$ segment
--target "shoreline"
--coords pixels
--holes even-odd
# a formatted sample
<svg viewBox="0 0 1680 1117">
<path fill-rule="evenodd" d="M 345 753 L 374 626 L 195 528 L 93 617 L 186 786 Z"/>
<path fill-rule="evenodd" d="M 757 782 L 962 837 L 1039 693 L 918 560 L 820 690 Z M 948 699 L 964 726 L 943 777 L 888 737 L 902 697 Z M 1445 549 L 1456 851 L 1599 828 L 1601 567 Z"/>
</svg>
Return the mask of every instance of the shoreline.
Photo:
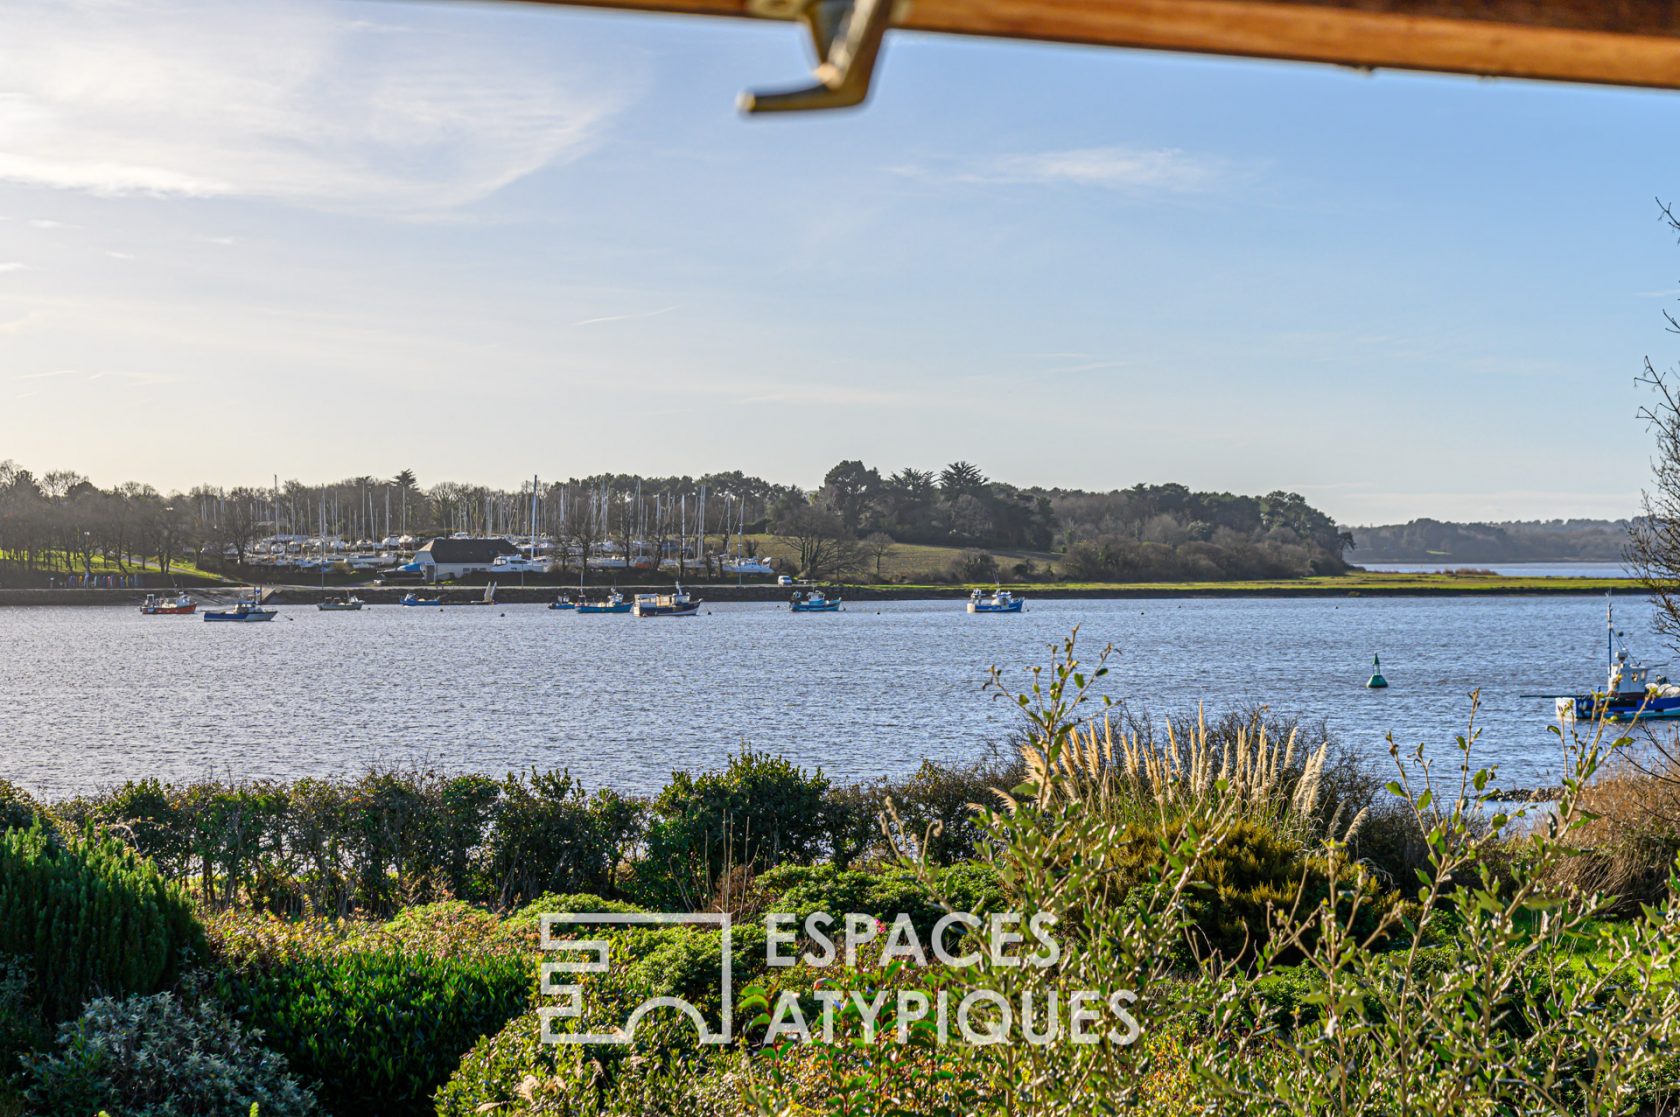
<svg viewBox="0 0 1680 1117">
<path fill-rule="evenodd" d="M 1051 600 L 1178 598 L 1259 598 L 1420 597 L 1642 595 L 1645 588 L 1633 579 L 1495 576 L 1458 578 L 1429 575 L 1383 575 L 1342 579 L 1302 579 L 1298 582 L 1054 584 L 1007 584 L 1003 587 L 1029 599 Z M 462 604 L 482 597 L 482 583 L 441 587 L 352 585 L 329 587 L 270 584 L 268 602 L 280 605 L 308 605 L 353 593 L 369 605 L 395 605 L 404 594 L 412 591 Z M 70 589 L 0 588 L 0 606 L 138 606 L 151 591 L 132 589 Z M 824 586 L 832 594 L 853 601 L 921 600 L 963 600 L 974 587 L 922 585 Z M 792 590 L 786 586 L 695 583 L 685 583 L 693 594 L 711 602 L 786 602 Z M 497 604 L 549 603 L 559 594 L 576 594 L 575 587 L 560 585 L 497 586 Z M 203 602 L 229 600 L 252 588 L 231 584 L 194 586 L 186 589 Z M 671 585 L 620 585 L 626 597 L 638 592 L 670 592 Z M 604 592 L 604 587 L 590 586 L 587 592 L 594 597 Z"/>
</svg>

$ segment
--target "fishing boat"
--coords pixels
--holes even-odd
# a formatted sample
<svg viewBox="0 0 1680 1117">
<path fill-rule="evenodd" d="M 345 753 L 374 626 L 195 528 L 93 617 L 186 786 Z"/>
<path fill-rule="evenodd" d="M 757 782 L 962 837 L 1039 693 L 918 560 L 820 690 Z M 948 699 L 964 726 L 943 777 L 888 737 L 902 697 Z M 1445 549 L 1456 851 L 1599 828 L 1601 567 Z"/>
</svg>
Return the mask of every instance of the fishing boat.
<svg viewBox="0 0 1680 1117">
<path fill-rule="evenodd" d="M 274 620 L 278 610 L 263 608 L 259 600 L 242 600 L 236 602 L 230 610 L 208 610 L 203 615 L 203 619 L 208 622 L 262 622 Z"/>
<path fill-rule="evenodd" d="M 141 615 L 184 615 L 196 613 L 197 601 L 183 592 L 172 598 L 149 593 L 140 608 Z"/>
<path fill-rule="evenodd" d="M 673 593 L 667 594 L 652 593 L 636 595 L 631 612 L 636 617 L 667 617 L 692 616 L 696 614 L 701 601 L 693 598 L 678 585 Z"/>
<path fill-rule="evenodd" d="M 574 610 L 579 614 L 620 614 L 629 613 L 632 609 L 633 605 L 615 590 L 604 600 L 598 601 L 578 600 Z"/>
<path fill-rule="evenodd" d="M 408 607 L 441 607 L 443 603 L 441 597 L 423 598 L 411 591 L 399 600 L 399 604 Z"/>
<path fill-rule="evenodd" d="M 317 607 L 319 611 L 360 611 L 364 606 L 364 602 L 353 594 L 349 594 L 341 600 L 325 600 L 318 602 Z"/>
<path fill-rule="evenodd" d="M 1605 688 L 1590 694 L 1555 696 L 1557 716 L 1564 721 L 1591 721 L 1628 722 L 1652 720 L 1670 720 L 1680 718 L 1680 686 L 1670 683 L 1664 675 L 1652 675 L 1652 668 L 1634 663 L 1625 645 L 1617 649 L 1612 607 L 1606 600 L 1608 674 Z"/>
<path fill-rule="evenodd" d="M 549 610 L 558 610 L 573 611 L 577 609 L 578 603 L 574 601 L 567 595 L 562 594 L 547 606 Z"/>
<path fill-rule="evenodd" d="M 989 594 L 977 589 L 972 592 L 967 604 L 967 612 L 972 614 L 987 613 L 1020 613 L 1024 605 L 1024 598 L 1015 597 L 1010 591 L 995 590 Z"/>
<path fill-rule="evenodd" d="M 843 600 L 839 598 L 829 599 L 820 591 L 814 590 L 807 594 L 795 592 L 790 599 L 790 610 L 794 612 L 838 612 Z"/>
</svg>

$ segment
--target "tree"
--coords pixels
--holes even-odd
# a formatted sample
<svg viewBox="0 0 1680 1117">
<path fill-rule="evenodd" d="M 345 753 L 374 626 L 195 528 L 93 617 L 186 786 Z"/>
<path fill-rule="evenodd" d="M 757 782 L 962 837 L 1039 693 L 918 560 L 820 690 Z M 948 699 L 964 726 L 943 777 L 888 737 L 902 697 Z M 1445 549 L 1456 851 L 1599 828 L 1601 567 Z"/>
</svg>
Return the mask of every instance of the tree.
<svg viewBox="0 0 1680 1117">
<path fill-rule="evenodd" d="M 863 567 L 864 548 L 846 528 L 840 515 L 830 510 L 805 504 L 791 508 L 776 522 L 775 533 L 778 540 L 796 553 L 801 574 L 807 580 L 839 580 Z"/>
<path fill-rule="evenodd" d="M 825 503 L 840 515 L 848 531 L 857 532 L 864 511 L 882 486 L 878 470 L 865 467 L 861 461 L 841 461 L 825 475 L 822 493 Z"/>
<path fill-rule="evenodd" d="M 895 544 L 893 537 L 887 533 L 876 531 L 864 538 L 863 545 L 874 561 L 875 580 L 880 581 L 882 577 L 882 560 Z"/>
<path fill-rule="evenodd" d="M 941 473 L 939 479 L 940 489 L 945 501 L 953 501 L 964 495 L 983 495 L 987 480 L 978 467 L 965 461 L 957 461 L 947 466 Z"/>
</svg>

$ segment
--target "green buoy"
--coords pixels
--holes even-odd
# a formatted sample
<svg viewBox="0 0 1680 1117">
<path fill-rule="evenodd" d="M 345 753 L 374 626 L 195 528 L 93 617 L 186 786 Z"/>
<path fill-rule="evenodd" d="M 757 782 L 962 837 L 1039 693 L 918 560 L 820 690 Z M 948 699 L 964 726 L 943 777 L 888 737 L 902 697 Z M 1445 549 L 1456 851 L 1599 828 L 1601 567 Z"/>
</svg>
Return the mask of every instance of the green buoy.
<svg viewBox="0 0 1680 1117">
<path fill-rule="evenodd" d="M 1373 674 L 1366 684 L 1367 688 L 1376 689 L 1388 688 L 1388 683 L 1381 672 L 1379 656 L 1373 655 Z"/>
</svg>

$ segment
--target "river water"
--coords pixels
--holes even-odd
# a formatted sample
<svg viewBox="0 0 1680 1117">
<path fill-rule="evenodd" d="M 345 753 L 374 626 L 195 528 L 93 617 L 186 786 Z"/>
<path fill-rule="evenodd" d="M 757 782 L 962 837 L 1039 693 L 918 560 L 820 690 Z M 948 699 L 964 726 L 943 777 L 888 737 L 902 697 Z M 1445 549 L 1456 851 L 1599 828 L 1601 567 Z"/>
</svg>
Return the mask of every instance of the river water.
<svg viewBox="0 0 1680 1117">
<path fill-rule="evenodd" d="M 288 606 L 268 625 L 207 624 L 197 617 L 142 617 L 131 607 L 15 607 L 0 612 L 0 775 L 51 797 L 83 792 L 146 776 L 175 780 L 353 774 L 373 764 L 414 764 L 495 774 L 531 766 L 569 768 L 587 784 L 643 792 L 661 787 L 673 769 L 716 767 L 745 742 L 845 779 L 906 772 L 924 757 L 967 760 L 1011 730 L 1016 713 L 982 689 L 993 663 L 1015 682 L 1076 624 L 1085 653 L 1116 646 L 1108 695 L 1157 712 L 1225 708 L 1255 701 L 1317 721 L 1356 747 L 1384 757 L 1387 733 L 1448 757 L 1475 688 L 1482 688 L 1483 760 L 1498 762 L 1509 786 L 1553 782 L 1559 767 L 1550 700 L 1521 697 L 1601 684 L 1606 653 L 1603 598 L 1560 597 L 1031 600 L 1020 616 L 968 616 L 959 600 L 874 602 L 832 615 L 793 615 L 777 604 L 717 604 L 688 620 L 576 615 L 532 605 L 437 609 L 380 606 L 349 614 Z M 1629 596 L 1615 616 L 1637 652 L 1659 660 L 1647 604 Z M 1365 689 L 1373 652 L 1380 653 L 1390 690 Z"/>
</svg>

